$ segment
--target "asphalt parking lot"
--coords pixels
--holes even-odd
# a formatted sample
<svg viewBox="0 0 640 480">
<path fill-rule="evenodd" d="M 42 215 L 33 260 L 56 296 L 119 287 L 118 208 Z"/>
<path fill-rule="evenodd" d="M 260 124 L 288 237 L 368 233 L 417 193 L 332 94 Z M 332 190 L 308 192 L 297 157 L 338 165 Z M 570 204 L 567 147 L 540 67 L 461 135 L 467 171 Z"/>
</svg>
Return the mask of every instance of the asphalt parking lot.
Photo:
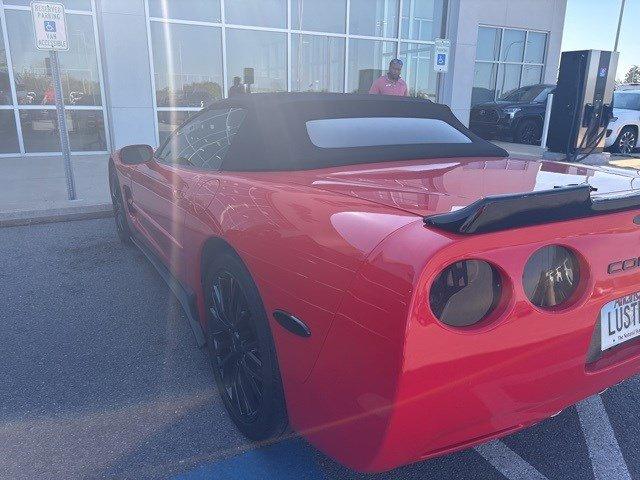
<svg viewBox="0 0 640 480">
<path fill-rule="evenodd" d="M 640 479 L 640 380 L 635 377 L 532 428 L 481 447 L 377 475 L 362 475 L 340 466 L 295 436 L 269 447 L 254 445 L 243 439 L 228 420 L 215 389 L 204 350 L 199 350 L 178 303 L 141 253 L 118 242 L 112 219 L 94 220 L 0 229 L 0 314 L 2 346 L 0 350 L 0 479 L 70 478 L 299 479 L 581 479 Z"/>
</svg>

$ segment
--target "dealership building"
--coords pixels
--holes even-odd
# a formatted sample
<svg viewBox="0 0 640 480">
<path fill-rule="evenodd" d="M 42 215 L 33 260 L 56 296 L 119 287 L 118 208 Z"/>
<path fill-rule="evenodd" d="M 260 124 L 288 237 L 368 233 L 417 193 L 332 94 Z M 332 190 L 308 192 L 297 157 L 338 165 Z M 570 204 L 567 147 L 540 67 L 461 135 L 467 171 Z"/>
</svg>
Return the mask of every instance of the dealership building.
<svg viewBox="0 0 640 480">
<path fill-rule="evenodd" d="M 448 104 L 459 118 L 467 124 L 472 103 L 490 100 L 523 85 L 556 82 L 567 0 L 61 0 L 66 7 L 69 50 L 59 54 L 69 136 L 73 153 L 100 154 L 129 143 L 159 144 L 184 119 L 216 99 L 227 96 L 236 76 L 253 92 L 294 91 L 368 92 L 372 81 L 385 71 L 391 58 L 400 58 L 410 94 Z M 0 0 L 0 156 L 55 154 L 60 151 L 50 64 L 47 53 L 36 50 L 29 0 Z M 435 73 L 434 51 L 437 38 L 450 40 L 447 73 Z"/>
</svg>

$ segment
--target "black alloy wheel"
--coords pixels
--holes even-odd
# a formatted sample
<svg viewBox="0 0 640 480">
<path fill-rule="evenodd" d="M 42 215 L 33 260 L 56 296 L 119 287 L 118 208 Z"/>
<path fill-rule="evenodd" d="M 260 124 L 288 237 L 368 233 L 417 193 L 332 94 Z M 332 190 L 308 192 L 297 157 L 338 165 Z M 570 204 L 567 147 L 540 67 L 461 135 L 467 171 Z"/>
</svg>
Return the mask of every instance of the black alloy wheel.
<svg viewBox="0 0 640 480">
<path fill-rule="evenodd" d="M 207 341 L 210 359 L 220 396 L 230 416 L 240 431 L 249 438 L 255 440 L 264 440 L 283 434 L 287 424 L 286 408 L 274 345 L 263 305 L 256 287 L 247 270 L 236 255 L 224 254 L 214 260 L 207 271 L 205 280 L 208 321 Z"/>
<path fill-rule="evenodd" d="M 541 129 L 539 124 L 537 121 L 529 119 L 524 119 L 520 124 L 517 129 L 515 137 L 515 141 L 518 143 L 530 145 L 535 145 L 540 143 L 541 135 Z"/>
<path fill-rule="evenodd" d="M 131 244 L 131 233 L 124 204 L 118 179 L 115 173 L 112 170 L 109 177 L 110 181 L 110 193 L 112 202 L 115 221 L 117 232 L 120 239 L 124 244 Z"/>
<path fill-rule="evenodd" d="M 210 333 L 214 355 L 214 368 L 216 368 L 224 386 L 223 392 L 236 417 L 249 424 L 257 415 L 261 406 L 264 392 L 262 374 L 263 364 L 262 355 L 245 296 L 233 275 L 229 272 L 223 270 L 218 273 L 212 284 L 210 293 L 212 301 L 209 311 L 213 318 L 213 329 Z"/>
<path fill-rule="evenodd" d="M 625 127 L 620 134 L 614 145 L 615 151 L 619 153 L 627 155 L 632 154 L 635 149 L 637 145 L 638 138 L 636 133 L 634 129 L 629 127 Z"/>
</svg>

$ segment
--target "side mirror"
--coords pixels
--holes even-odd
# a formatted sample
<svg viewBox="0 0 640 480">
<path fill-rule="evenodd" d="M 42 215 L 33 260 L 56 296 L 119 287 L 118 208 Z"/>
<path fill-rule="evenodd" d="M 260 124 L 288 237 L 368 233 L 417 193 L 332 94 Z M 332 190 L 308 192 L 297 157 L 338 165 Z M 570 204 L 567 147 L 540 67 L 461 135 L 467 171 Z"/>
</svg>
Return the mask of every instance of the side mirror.
<svg viewBox="0 0 640 480">
<path fill-rule="evenodd" d="M 152 160 L 154 155 L 154 151 L 152 147 L 148 145 L 132 145 L 124 147 L 120 150 L 120 158 L 123 163 L 129 165 L 135 165 L 145 163 Z"/>
</svg>

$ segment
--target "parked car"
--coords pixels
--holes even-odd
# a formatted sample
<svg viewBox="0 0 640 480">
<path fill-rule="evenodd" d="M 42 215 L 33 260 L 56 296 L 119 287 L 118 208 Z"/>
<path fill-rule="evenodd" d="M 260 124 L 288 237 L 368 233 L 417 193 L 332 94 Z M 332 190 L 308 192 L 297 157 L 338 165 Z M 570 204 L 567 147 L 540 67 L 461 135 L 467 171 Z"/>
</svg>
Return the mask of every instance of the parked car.
<svg viewBox="0 0 640 480">
<path fill-rule="evenodd" d="M 459 122 L 448 107 L 419 99 L 362 95 L 284 93 L 237 96 L 217 102 L 185 121 L 156 152 L 148 145 L 129 145 L 110 156 L 109 179 L 118 235 L 140 247 L 181 301 L 199 344 L 207 347 L 221 400 L 240 431 L 253 440 L 263 440 L 282 434 L 288 425 L 326 453 L 357 471 L 380 471 L 462 449 L 516 432 L 640 372 L 639 281 L 637 250 L 640 189 L 634 189 L 635 176 L 583 166 L 509 158 L 506 151 L 478 137 Z"/>
<path fill-rule="evenodd" d="M 477 104 L 472 107 L 470 115 L 470 127 L 472 131 L 485 138 L 496 138 L 524 144 L 540 144 L 547 98 L 555 89 L 555 85 L 539 84 L 540 85 L 525 86 L 509 92 L 500 97 L 497 101 Z"/>
<path fill-rule="evenodd" d="M 614 103 L 613 118 L 610 122 L 606 134 L 605 146 L 615 152 L 626 154 L 630 154 L 637 148 L 640 129 L 640 89 L 626 89 L 614 92 Z"/>
</svg>

